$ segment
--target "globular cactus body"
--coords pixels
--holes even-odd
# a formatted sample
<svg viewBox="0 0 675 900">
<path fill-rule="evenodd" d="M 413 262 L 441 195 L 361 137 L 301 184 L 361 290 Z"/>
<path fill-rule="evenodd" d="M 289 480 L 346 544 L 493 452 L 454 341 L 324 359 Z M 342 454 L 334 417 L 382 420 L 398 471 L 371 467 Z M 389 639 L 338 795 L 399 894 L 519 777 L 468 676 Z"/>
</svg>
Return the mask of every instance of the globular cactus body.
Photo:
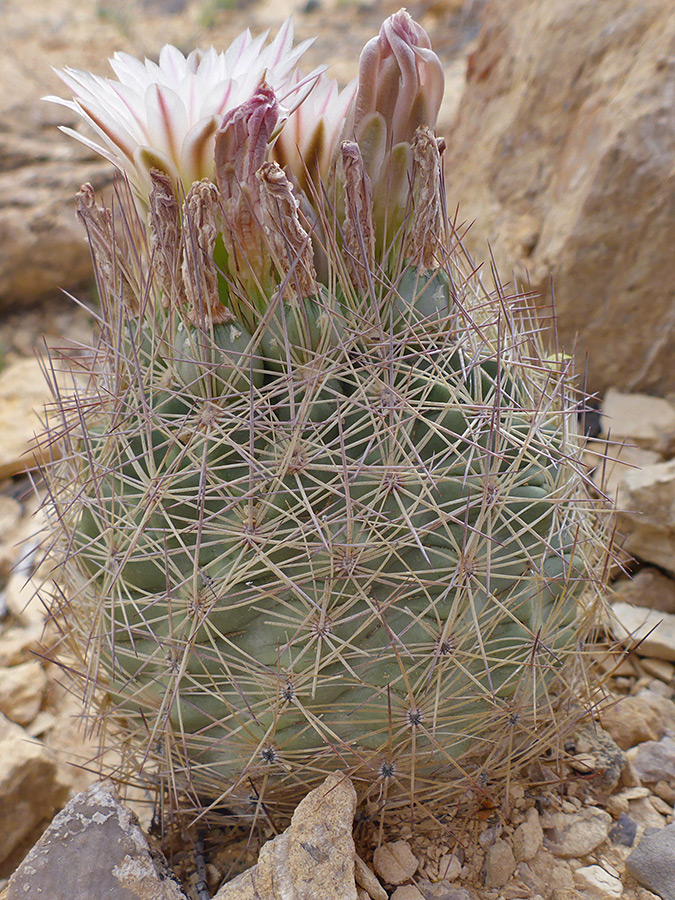
<svg viewBox="0 0 675 900">
<path fill-rule="evenodd" d="M 257 167 L 291 209 L 282 229 L 271 205 L 258 210 L 270 260 L 248 281 L 240 264 L 215 277 L 212 255 L 224 252 L 203 223 L 215 220 L 226 236 L 230 206 L 198 207 L 191 191 L 173 231 L 173 264 L 158 267 L 156 255 L 169 226 L 156 217 L 157 198 L 169 181 L 152 172 L 151 225 L 155 251 L 134 275 L 108 265 L 102 285 L 105 322 L 86 388 L 61 408 L 63 456 L 49 474 L 64 601 L 58 609 L 72 652 L 84 666 L 87 699 L 99 717 L 115 719 L 128 766 L 181 796 L 244 810 L 261 802 L 284 811 L 330 770 L 346 770 L 370 799 L 424 803 L 472 790 L 479 793 L 503 768 L 565 730 L 555 700 L 565 694 L 591 627 L 602 550 L 580 463 L 574 399 L 561 364 L 543 357 L 539 339 L 498 292 L 486 292 L 451 231 L 421 241 L 420 231 L 439 222 L 439 201 L 419 200 L 440 169 L 420 173 L 407 214 L 410 232 L 397 228 L 380 263 L 372 258 L 380 239 L 359 189 L 369 181 L 362 167 L 350 183 L 348 168 L 360 159 L 351 144 L 344 149 L 344 203 L 336 223 L 322 207 L 315 247 L 328 274 L 317 282 L 304 231 L 279 171 Z M 81 211 L 90 231 L 103 215 L 86 193 Z M 260 300 L 271 270 L 275 284 Z"/>
</svg>

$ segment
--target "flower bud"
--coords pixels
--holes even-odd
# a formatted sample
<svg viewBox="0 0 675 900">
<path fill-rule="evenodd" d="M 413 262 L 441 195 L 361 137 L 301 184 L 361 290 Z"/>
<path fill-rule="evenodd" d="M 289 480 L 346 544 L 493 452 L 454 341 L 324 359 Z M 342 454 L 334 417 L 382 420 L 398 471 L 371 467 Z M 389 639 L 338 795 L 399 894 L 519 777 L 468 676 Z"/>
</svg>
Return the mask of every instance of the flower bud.
<svg viewBox="0 0 675 900">
<path fill-rule="evenodd" d="M 444 74 L 441 62 L 431 48 L 429 37 L 421 26 L 413 20 L 405 10 L 401 10 L 383 22 L 379 36 L 370 40 L 362 51 L 359 68 L 359 85 L 356 99 L 354 125 L 357 138 L 372 117 L 378 115 L 383 117 L 386 128 L 386 140 L 388 149 L 402 142 L 410 142 L 419 126 L 435 127 L 444 90 Z"/>
</svg>

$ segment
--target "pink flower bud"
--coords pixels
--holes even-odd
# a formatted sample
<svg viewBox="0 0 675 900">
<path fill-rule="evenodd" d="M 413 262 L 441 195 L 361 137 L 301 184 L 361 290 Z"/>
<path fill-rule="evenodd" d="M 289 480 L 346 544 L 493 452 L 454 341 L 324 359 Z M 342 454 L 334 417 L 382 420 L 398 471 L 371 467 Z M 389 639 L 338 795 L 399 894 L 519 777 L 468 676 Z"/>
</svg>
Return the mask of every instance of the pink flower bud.
<svg viewBox="0 0 675 900">
<path fill-rule="evenodd" d="M 358 91 L 356 101 L 354 125 L 357 139 L 362 125 L 375 114 L 381 115 L 386 123 L 388 147 L 411 141 L 418 126 L 425 125 L 435 127 L 444 89 L 444 74 L 441 62 L 431 48 L 429 37 L 421 26 L 413 20 L 405 10 L 401 10 L 384 21 L 378 37 L 371 39 L 364 48 L 360 58 Z"/>
</svg>

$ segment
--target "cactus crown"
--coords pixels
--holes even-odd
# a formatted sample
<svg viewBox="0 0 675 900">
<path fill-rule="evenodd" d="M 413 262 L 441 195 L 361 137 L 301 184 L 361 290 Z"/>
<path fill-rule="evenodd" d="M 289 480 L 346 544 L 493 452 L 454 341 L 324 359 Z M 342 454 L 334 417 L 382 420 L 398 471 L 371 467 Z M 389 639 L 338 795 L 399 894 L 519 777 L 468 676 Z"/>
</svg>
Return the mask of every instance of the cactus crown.
<svg viewBox="0 0 675 900">
<path fill-rule="evenodd" d="M 549 357 L 520 298 L 486 288 L 445 213 L 441 142 L 433 134 L 443 72 L 424 32 L 401 11 L 365 49 L 358 90 L 343 97 L 343 129 L 315 102 L 311 124 L 294 122 L 304 155 L 289 161 L 289 144 L 274 144 L 284 112 L 267 82 L 218 121 L 212 176 L 185 186 L 168 165 L 147 168 L 148 193 L 128 201 L 121 187 L 116 217 L 99 205 L 88 185 L 80 192 L 79 212 L 91 240 L 102 304 L 100 340 L 90 360 L 89 378 L 61 401 L 52 436 L 63 452 L 49 474 L 54 532 L 64 598 L 55 608 L 80 669 L 90 714 L 120 741 L 122 778 L 140 772 L 184 806 L 287 813 L 300 794 L 337 768 L 349 771 L 370 803 L 385 809 L 402 802 L 425 805 L 460 797 L 486 798 L 510 766 L 556 742 L 580 707 L 570 702 L 584 681 L 583 644 L 594 626 L 606 549 L 581 465 L 575 419 L 579 406 L 563 358 Z M 322 80 L 316 89 L 338 102 Z"/>
</svg>

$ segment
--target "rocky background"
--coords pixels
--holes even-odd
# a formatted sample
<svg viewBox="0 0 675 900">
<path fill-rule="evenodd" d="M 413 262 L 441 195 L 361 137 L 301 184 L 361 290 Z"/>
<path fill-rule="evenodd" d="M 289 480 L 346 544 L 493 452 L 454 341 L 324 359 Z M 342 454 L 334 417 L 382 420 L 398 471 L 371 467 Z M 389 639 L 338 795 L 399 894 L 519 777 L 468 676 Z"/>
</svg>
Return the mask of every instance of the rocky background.
<svg viewBox="0 0 675 900">
<path fill-rule="evenodd" d="M 354 76 L 360 48 L 395 6 L 338 0 L 266 0 L 241 8 L 232 0 L 57 0 L 35 5 L 6 0 L 0 12 L 0 301 L 0 898 L 155 898 L 220 898 L 331 897 L 353 900 L 550 900 L 675 898 L 675 254 L 675 11 L 670 0 L 432 0 L 409 7 L 429 31 L 446 68 L 448 88 L 439 126 L 447 141 L 446 172 L 449 207 L 477 260 L 492 257 L 503 279 L 536 291 L 543 318 L 552 317 L 560 345 L 575 357 L 600 414 L 588 417 L 587 465 L 598 495 L 615 499 L 624 560 L 612 574 L 606 650 L 597 654 L 599 720 L 576 734 L 564 766 L 539 763 L 522 784 L 514 780 L 504 809 L 448 829 L 426 822 L 393 824 L 381 840 L 352 825 L 355 800 L 348 780 L 332 783 L 302 803 L 288 832 L 265 845 L 256 868 L 223 888 L 233 871 L 256 864 L 256 849 L 244 837 L 220 854 L 198 846 L 166 868 L 147 834 L 151 810 L 140 796 L 121 806 L 111 785 L 96 781 L 95 743 L 77 727 L 78 700 L 67 694 L 44 651 L 60 639 L 34 591 L 49 582 L 49 569 L 40 562 L 39 463 L 51 451 L 34 440 L 49 396 L 44 375 L 47 348 L 68 348 L 72 366 L 58 376 L 64 386 L 76 375 L 78 350 L 91 339 L 95 309 L 88 249 L 73 209 L 79 183 L 90 180 L 99 190 L 112 182 L 110 169 L 55 129 L 65 112 L 38 99 L 62 89 L 48 67 L 68 65 L 106 73 L 105 59 L 118 49 L 152 57 L 167 40 L 186 51 L 197 45 L 223 46 L 245 27 L 274 29 L 292 12 L 300 39 L 318 33 L 307 63 L 329 62 L 341 81 Z M 327 836 L 310 861 L 305 858 L 308 833 Z"/>
</svg>

